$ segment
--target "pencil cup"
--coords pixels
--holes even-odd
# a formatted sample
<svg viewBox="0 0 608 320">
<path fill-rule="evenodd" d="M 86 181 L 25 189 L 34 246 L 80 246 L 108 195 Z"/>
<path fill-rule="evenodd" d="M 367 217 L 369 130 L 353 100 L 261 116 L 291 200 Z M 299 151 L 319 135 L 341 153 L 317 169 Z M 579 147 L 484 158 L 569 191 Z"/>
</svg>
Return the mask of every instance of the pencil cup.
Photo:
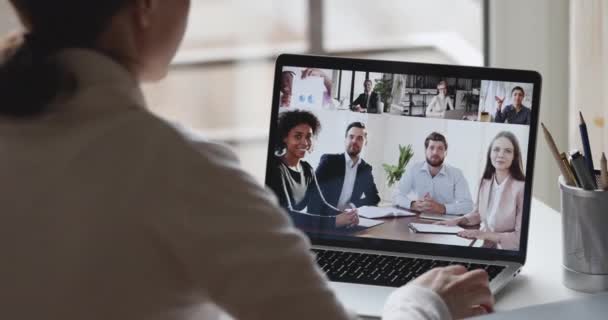
<svg viewBox="0 0 608 320">
<path fill-rule="evenodd" d="M 564 273 L 563 282 L 566 287 L 574 290 L 588 292 L 598 292 L 608 290 L 608 191 L 592 191 L 566 185 L 560 176 L 561 202 L 563 241 L 563 265 Z"/>
</svg>

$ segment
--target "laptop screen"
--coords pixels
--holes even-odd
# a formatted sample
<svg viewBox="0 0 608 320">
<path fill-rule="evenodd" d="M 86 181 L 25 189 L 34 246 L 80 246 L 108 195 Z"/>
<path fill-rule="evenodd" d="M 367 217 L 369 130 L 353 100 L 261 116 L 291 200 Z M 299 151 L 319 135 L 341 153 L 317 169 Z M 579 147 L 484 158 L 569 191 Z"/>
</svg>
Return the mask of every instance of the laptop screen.
<svg viewBox="0 0 608 320">
<path fill-rule="evenodd" d="M 296 227 L 309 234 L 338 239 L 390 240 L 410 244 L 420 243 L 518 252 L 522 243 L 522 221 L 526 222 L 524 206 L 528 160 L 533 112 L 535 87 L 533 82 L 516 82 L 415 72 L 410 73 L 378 72 L 342 68 L 334 69 L 284 65 L 278 72 L 273 121 L 266 182 L 289 213 Z"/>
</svg>

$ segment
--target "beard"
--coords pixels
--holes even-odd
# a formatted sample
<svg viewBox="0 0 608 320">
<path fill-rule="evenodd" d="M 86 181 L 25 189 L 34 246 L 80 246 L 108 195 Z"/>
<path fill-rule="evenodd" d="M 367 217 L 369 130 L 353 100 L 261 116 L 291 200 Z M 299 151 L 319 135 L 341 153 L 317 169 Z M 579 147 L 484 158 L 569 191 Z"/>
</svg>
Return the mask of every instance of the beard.
<svg viewBox="0 0 608 320">
<path fill-rule="evenodd" d="M 357 148 L 354 146 L 349 146 L 347 149 L 347 154 L 350 156 L 355 157 L 359 155 L 361 151 L 361 148 Z"/>
<path fill-rule="evenodd" d="M 434 167 L 438 167 L 442 165 L 444 161 L 444 158 L 436 157 L 434 161 L 433 159 L 428 157 L 427 156 L 426 161 L 430 166 Z"/>
</svg>

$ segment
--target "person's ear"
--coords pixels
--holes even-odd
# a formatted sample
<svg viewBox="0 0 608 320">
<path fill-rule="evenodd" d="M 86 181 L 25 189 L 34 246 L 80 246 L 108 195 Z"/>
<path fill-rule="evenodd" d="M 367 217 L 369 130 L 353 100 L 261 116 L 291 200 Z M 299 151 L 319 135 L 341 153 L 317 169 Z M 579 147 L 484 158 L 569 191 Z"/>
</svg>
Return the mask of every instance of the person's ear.
<svg viewBox="0 0 608 320">
<path fill-rule="evenodd" d="M 157 12 L 155 12 L 159 6 L 158 3 L 159 0 L 133 0 L 133 5 L 136 21 L 138 25 L 141 29 L 147 29 L 151 24 L 153 15 Z"/>
</svg>

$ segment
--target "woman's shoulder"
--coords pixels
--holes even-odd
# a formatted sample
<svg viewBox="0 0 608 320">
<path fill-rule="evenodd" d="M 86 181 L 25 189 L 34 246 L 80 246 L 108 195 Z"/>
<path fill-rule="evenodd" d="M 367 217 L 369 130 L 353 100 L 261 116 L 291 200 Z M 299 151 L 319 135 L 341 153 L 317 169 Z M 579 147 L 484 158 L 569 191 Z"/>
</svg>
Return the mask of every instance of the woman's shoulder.
<svg viewBox="0 0 608 320">
<path fill-rule="evenodd" d="M 523 191 L 525 187 L 525 181 L 519 180 L 517 180 L 511 177 L 511 188 L 517 192 L 523 192 Z"/>
<path fill-rule="evenodd" d="M 482 189 L 489 188 L 489 187 L 493 181 L 493 178 L 485 179 L 487 178 L 482 178 L 481 182 L 480 183 L 480 188 Z"/>
<path fill-rule="evenodd" d="M 275 168 L 277 169 L 281 166 L 283 162 L 282 162 L 281 158 L 275 155 L 273 155 L 269 158 L 268 163 L 268 164 L 271 168 Z M 277 170 L 272 170 L 274 171 L 272 172 L 277 172 Z"/>
<path fill-rule="evenodd" d="M 306 161 L 304 160 L 300 160 L 300 164 L 304 170 L 308 170 L 312 169 L 312 165 Z"/>
<path fill-rule="evenodd" d="M 238 158 L 231 148 L 224 144 L 212 141 L 209 140 L 202 132 L 198 131 L 179 123 L 173 122 L 164 122 L 171 127 L 167 129 L 174 129 L 179 134 L 179 138 L 183 139 L 199 153 L 205 157 L 212 156 L 221 158 L 225 160 L 230 159 L 228 160 L 239 162 Z"/>
<path fill-rule="evenodd" d="M 230 148 L 222 144 L 207 140 L 203 135 L 185 127 L 168 121 L 146 111 L 137 111 L 125 114 L 122 124 L 114 131 L 122 141 L 133 146 L 133 151 L 145 158 L 146 162 L 151 165 L 162 165 L 167 169 L 183 167 L 209 167 L 210 171 L 215 167 L 235 167 L 239 165 L 238 158 Z"/>
</svg>

